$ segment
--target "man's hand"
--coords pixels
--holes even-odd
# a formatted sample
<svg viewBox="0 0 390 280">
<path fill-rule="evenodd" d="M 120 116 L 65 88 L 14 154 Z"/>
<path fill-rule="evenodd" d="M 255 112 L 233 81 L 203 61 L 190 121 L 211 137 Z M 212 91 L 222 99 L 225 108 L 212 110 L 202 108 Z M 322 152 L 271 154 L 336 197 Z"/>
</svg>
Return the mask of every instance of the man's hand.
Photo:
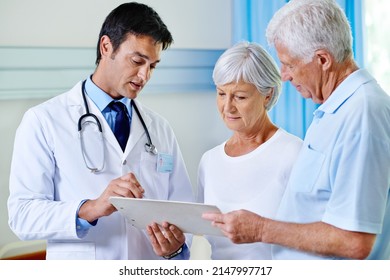
<svg viewBox="0 0 390 280">
<path fill-rule="evenodd" d="M 182 231 L 174 225 L 170 224 L 164 221 L 160 227 L 157 223 L 153 223 L 147 227 L 147 231 L 152 245 L 155 253 L 159 256 L 166 256 L 170 255 L 179 250 L 179 248 L 183 245 L 185 241 L 185 237 Z"/>
<path fill-rule="evenodd" d="M 263 222 L 264 218 L 252 212 L 245 210 L 239 210 L 237 211 L 233 211 L 225 214 L 213 213 L 206 213 L 202 215 L 202 218 L 211 221 L 213 225 L 221 229 L 222 233 L 227 237 L 234 243 L 243 243 L 262 242 L 262 236 Z"/>
<path fill-rule="evenodd" d="M 134 198 L 142 198 L 143 196 L 144 190 L 138 181 L 133 173 L 129 173 L 121 177 L 113 180 L 112 180 L 102 194 L 97 199 L 93 200 L 89 200 L 84 203 L 80 208 L 79 213 L 79 217 L 88 221 L 92 222 L 96 220 L 103 216 L 108 216 L 115 212 L 116 208 L 110 203 L 109 198 L 110 196 L 114 196 Z"/>
</svg>

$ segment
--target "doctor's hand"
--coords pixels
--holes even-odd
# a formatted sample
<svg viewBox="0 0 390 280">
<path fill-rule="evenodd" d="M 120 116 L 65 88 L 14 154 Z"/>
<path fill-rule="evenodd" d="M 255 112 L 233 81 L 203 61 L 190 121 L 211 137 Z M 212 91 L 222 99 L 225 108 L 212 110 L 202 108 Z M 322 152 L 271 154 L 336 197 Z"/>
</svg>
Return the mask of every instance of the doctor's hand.
<svg viewBox="0 0 390 280">
<path fill-rule="evenodd" d="M 112 180 L 102 194 L 97 199 L 93 200 L 87 200 L 80 208 L 79 213 L 79 217 L 88 221 L 92 222 L 104 216 L 108 216 L 115 212 L 116 208 L 109 202 L 109 197 L 114 196 L 136 198 L 142 198 L 143 196 L 144 190 L 138 181 L 133 173 L 129 173 L 116 179 Z"/>
<path fill-rule="evenodd" d="M 239 210 L 237 211 L 233 211 L 225 214 L 217 213 L 204 213 L 201 217 L 212 222 L 212 225 L 217 227 L 221 229 L 222 233 L 227 237 L 234 243 L 238 244 L 243 243 L 262 242 L 262 231 L 265 218 L 262 217 L 252 212 L 245 210 Z"/>
<path fill-rule="evenodd" d="M 185 237 L 182 231 L 174 225 L 170 224 L 164 221 L 160 227 L 157 223 L 153 223 L 147 227 L 147 232 L 155 253 L 159 256 L 167 256 L 172 254 L 180 249 L 183 245 L 185 241 Z"/>
</svg>

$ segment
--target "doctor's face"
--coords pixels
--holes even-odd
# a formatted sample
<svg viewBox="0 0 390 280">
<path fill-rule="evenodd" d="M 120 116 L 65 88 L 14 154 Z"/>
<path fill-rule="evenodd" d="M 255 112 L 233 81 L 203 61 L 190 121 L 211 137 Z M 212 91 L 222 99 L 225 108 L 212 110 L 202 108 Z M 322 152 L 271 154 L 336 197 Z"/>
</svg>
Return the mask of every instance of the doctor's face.
<svg viewBox="0 0 390 280">
<path fill-rule="evenodd" d="M 113 51 L 110 39 L 106 36 L 102 36 L 100 46 L 102 58 L 93 77 L 94 82 L 103 90 L 115 99 L 119 99 L 125 97 L 132 99 L 136 98 L 138 94 L 143 88 L 149 80 L 153 71 L 159 62 L 162 49 L 162 43 L 156 43 L 154 39 L 148 36 L 137 36 L 129 34 L 124 42 L 122 42 L 118 49 L 114 52 Z"/>
</svg>

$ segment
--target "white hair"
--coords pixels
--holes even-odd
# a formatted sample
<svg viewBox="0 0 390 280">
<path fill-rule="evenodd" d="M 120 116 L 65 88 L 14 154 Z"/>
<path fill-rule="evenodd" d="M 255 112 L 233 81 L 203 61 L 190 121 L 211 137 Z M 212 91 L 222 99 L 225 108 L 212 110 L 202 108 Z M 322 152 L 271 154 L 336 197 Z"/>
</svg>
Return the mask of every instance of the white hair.
<svg viewBox="0 0 390 280">
<path fill-rule="evenodd" d="M 214 82 L 217 86 L 242 81 L 254 85 L 263 96 L 271 96 L 270 100 L 266 106 L 266 110 L 270 110 L 276 103 L 281 90 L 281 78 L 279 70 L 274 60 L 259 44 L 246 42 L 241 42 L 228 49 L 219 57 L 214 68 L 213 75 Z"/>
<path fill-rule="evenodd" d="M 316 50 L 321 49 L 325 49 L 332 54 L 337 62 L 341 62 L 353 57 L 351 28 L 345 14 L 339 5 L 333 0 L 292 0 L 278 10 L 269 23 L 266 32 L 267 41 L 271 45 L 280 44 L 289 49 L 290 54 L 307 62 L 311 61 Z"/>
</svg>

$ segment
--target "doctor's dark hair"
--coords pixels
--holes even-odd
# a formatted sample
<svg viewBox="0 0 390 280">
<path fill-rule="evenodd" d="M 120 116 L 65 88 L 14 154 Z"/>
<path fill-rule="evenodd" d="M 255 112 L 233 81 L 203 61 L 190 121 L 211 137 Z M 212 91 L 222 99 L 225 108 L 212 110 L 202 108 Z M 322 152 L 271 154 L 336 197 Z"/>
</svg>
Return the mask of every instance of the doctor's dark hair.
<svg viewBox="0 0 390 280">
<path fill-rule="evenodd" d="M 135 2 L 131 2 L 122 4 L 110 12 L 110 13 L 106 18 L 101 29 L 97 45 L 97 52 L 96 65 L 98 65 L 101 59 L 100 46 L 100 40 L 105 35 L 109 37 L 113 46 L 113 52 L 115 53 L 119 47 L 126 39 L 129 34 L 138 36 L 141 35 L 151 36 L 155 41 L 155 43 L 162 43 L 162 49 L 165 50 L 173 43 L 173 39 L 169 30 L 155 10 L 147 5 Z"/>
</svg>

